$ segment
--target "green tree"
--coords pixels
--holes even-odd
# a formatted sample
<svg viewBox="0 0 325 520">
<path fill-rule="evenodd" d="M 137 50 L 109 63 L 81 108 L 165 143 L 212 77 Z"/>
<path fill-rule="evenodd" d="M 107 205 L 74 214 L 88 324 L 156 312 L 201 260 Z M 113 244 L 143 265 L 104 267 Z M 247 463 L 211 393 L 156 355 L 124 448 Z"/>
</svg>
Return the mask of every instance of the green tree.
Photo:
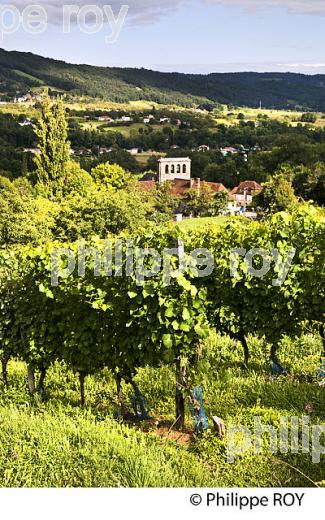
<svg viewBox="0 0 325 520">
<path fill-rule="evenodd" d="M 5 178 L 0 178 L 0 245 L 27 244 L 38 244 L 52 239 L 52 230 L 55 223 L 55 217 L 59 209 L 59 205 L 55 202 L 39 196 L 34 196 L 30 183 L 25 179 L 18 179 L 12 182 Z"/>
<path fill-rule="evenodd" d="M 62 240 L 72 241 L 82 238 L 88 239 L 96 235 L 102 238 L 106 238 L 109 234 L 117 234 L 121 232 L 135 232 L 148 226 L 148 216 L 153 214 L 153 208 L 150 201 L 145 200 L 145 195 L 135 186 L 131 185 L 126 189 L 117 190 L 111 187 L 108 187 L 89 191 L 86 196 L 75 193 L 62 200 L 57 218 L 54 232 L 56 237 Z"/>
<path fill-rule="evenodd" d="M 291 178 L 286 175 L 284 171 L 281 171 L 263 185 L 263 191 L 256 196 L 253 202 L 254 206 L 259 206 L 266 210 L 273 212 L 283 211 L 294 207 L 298 202 L 292 183 Z"/>
<path fill-rule="evenodd" d="M 91 175 L 80 167 L 80 164 L 74 161 L 69 161 L 66 166 L 66 170 L 65 171 L 66 175 L 64 184 L 63 189 L 63 196 L 67 196 L 71 194 L 77 194 L 85 196 L 92 190 L 96 189 L 95 183 Z"/>
<path fill-rule="evenodd" d="M 317 121 L 317 115 L 314 113 L 307 112 L 307 113 L 302 114 L 301 118 L 301 122 L 314 123 Z"/>
<path fill-rule="evenodd" d="M 100 186 L 103 187 L 123 188 L 131 179 L 131 175 L 125 171 L 122 167 L 116 164 L 111 164 L 107 162 L 97 166 L 91 170 L 91 175 L 96 183 Z"/>
<path fill-rule="evenodd" d="M 154 211 L 155 209 L 154 217 L 156 222 L 159 221 L 161 222 L 171 220 L 178 203 L 177 198 L 172 195 L 172 186 L 170 182 L 165 182 L 161 184 L 157 184 L 153 193 L 154 201 Z"/>
<path fill-rule="evenodd" d="M 214 193 L 208 188 L 201 188 L 200 190 L 194 189 L 188 190 L 180 205 L 183 212 L 188 214 L 191 213 L 196 217 L 215 216 L 222 214 L 225 210 L 229 201 L 228 194 L 226 191 Z"/>
<path fill-rule="evenodd" d="M 58 98 L 52 105 L 48 93 L 45 93 L 42 98 L 41 109 L 41 116 L 34 128 L 36 134 L 38 138 L 38 145 L 41 152 L 35 156 L 36 174 L 38 182 L 44 186 L 48 195 L 60 195 L 64 184 L 66 167 L 70 157 L 70 144 L 68 140 L 68 128 L 65 115 L 65 110 L 62 98 Z"/>
<path fill-rule="evenodd" d="M 318 162 L 311 167 L 302 166 L 302 165 L 295 169 L 294 174 L 293 185 L 297 195 L 306 200 L 312 200 L 321 205 L 325 204 L 325 162 Z"/>
<path fill-rule="evenodd" d="M 229 201 L 229 196 L 227 191 L 222 191 L 215 193 L 212 198 L 211 205 L 209 211 L 212 216 L 216 216 L 224 214 L 227 208 Z"/>
</svg>

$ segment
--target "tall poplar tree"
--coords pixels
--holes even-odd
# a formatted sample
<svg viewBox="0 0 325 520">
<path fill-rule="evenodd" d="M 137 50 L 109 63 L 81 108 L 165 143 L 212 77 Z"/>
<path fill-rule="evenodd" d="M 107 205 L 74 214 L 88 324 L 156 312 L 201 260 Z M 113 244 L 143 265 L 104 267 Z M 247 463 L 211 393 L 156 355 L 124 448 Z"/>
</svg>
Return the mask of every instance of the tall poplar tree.
<svg viewBox="0 0 325 520">
<path fill-rule="evenodd" d="M 41 108 L 41 116 L 34 128 L 36 134 L 38 138 L 38 146 L 41 152 L 35 156 L 36 172 L 38 182 L 44 185 L 49 195 L 57 195 L 61 193 L 65 178 L 66 172 L 66 167 L 70 157 L 70 143 L 68 140 L 68 127 L 65 115 L 65 110 L 63 102 L 60 97 L 52 104 L 47 91 L 42 97 Z"/>
</svg>

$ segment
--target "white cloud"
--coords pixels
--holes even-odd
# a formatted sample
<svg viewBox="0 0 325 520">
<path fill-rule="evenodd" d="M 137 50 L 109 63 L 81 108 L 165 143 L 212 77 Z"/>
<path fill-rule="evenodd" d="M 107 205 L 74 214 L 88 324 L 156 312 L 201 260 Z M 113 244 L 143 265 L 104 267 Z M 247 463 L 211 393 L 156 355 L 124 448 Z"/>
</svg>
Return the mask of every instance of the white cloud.
<svg viewBox="0 0 325 520">
<path fill-rule="evenodd" d="M 54 0 L 13 0 L 7 4 L 14 5 L 21 10 L 30 5 L 41 5 L 46 11 L 48 16 L 48 20 L 53 23 L 58 24 L 62 22 L 63 5 L 76 5 L 80 7 L 95 5 L 101 8 L 104 5 L 111 5 L 115 16 L 117 16 L 122 6 L 129 5 L 128 21 L 134 24 L 144 24 L 151 23 L 162 16 L 174 11 L 184 4 L 188 3 L 192 0 L 68 0 L 64 1 Z"/>
<path fill-rule="evenodd" d="M 218 4 L 228 6 L 238 6 L 246 10 L 253 11 L 268 8 L 283 8 L 292 13 L 300 14 L 304 14 L 325 16 L 325 0 L 203 0 L 208 4 Z"/>
<path fill-rule="evenodd" d="M 123 4 L 129 6 L 129 10 L 127 21 L 133 24 L 149 24 L 154 22 L 163 16 L 173 12 L 184 5 L 196 4 L 197 9 L 204 9 L 204 4 L 217 5 L 222 5 L 228 7 L 238 7 L 248 11 L 252 11 L 261 10 L 267 8 L 284 8 L 291 13 L 318 15 L 325 16 L 325 0 L 64 0 L 12 0 L 7 3 L 16 6 L 21 10 L 28 5 L 37 4 L 43 6 L 46 10 L 50 22 L 58 24 L 62 23 L 62 11 L 63 5 L 77 5 L 80 7 L 87 5 L 94 5 L 101 7 L 104 5 L 110 5 L 117 16 Z"/>
<path fill-rule="evenodd" d="M 133 25 L 148 25 L 173 12 L 186 5 L 196 5 L 198 9 L 204 9 L 204 5 L 221 5 L 227 7 L 237 7 L 247 12 L 260 11 L 264 9 L 277 8 L 285 9 L 289 12 L 299 14 L 308 14 L 321 16 L 325 16 L 325 0 L 64 0 L 10 0 L 4 4 L 14 5 L 21 10 L 30 5 L 40 5 L 45 8 L 50 23 L 62 25 L 62 14 L 64 5 L 76 5 L 80 7 L 95 5 L 100 8 L 109 4 L 112 8 L 115 16 L 118 17 L 120 10 L 123 5 L 128 5 L 129 9 L 126 22 Z"/>
</svg>

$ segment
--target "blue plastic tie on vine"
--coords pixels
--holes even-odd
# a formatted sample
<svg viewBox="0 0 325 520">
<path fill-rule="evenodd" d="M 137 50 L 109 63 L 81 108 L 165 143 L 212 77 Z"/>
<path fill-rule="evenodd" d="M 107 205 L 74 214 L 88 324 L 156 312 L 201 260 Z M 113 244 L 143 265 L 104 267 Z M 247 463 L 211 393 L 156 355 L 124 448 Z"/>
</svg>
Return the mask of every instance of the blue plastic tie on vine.
<svg viewBox="0 0 325 520">
<path fill-rule="evenodd" d="M 271 357 L 270 360 L 270 366 L 271 374 L 273 377 L 277 377 L 281 375 L 283 375 L 287 376 L 288 374 L 287 372 L 281 365 L 278 361 L 277 359 Z"/>
<path fill-rule="evenodd" d="M 147 408 L 147 402 L 144 398 L 141 393 L 137 393 L 131 397 L 130 402 L 135 414 L 136 419 L 141 421 L 144 420 L 149 420 L 150 418 Z"/>
<path fill-rule="evenodd" d="M 202 387 L 197 387 L 191 392 L 190 406 L 189 404 L 190 409 L 194 422 L 194 428 L 196 434 L 201 434 L 208 430 L 209 426 L 204 408 L 203 393 Z"/>
</svg>

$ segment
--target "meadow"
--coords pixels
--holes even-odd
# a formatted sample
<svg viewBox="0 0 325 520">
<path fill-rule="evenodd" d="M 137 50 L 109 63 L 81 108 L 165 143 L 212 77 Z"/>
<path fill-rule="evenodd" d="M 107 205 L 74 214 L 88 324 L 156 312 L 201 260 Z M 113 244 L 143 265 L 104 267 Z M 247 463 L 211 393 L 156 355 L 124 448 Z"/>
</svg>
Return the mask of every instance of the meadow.
<svg viewBox="0 0 325 520">
<path fill-rule="evenodd" d="M 325 125 L 325 115 L 319 112 L 314 114 L 318 117 L 315 123 L 301 123 L 301 118 L 303 114 L 301 111 L 273 109 L 267 108 L 261 108 L 235 107 L 230 109 L 223 105 L 223 112 L 216 110 L 213 114 L 216 124 L 223 124 L 230 126 L 238 125 L 240 121 L 238 118 L 239 114 L 243 114 L 243 121 L 252 121 L 256 122 L 260 121 L 264 118 L 282 123 L 286 123 L 290 126 L 295 127 L 299 124 L 306 125 L 317 128 L 323 128 Z"/>
<path fill-rule="evenodd" d="M 219 216 L 215 217 L 208 217 L 194 218 L 190 218 L 186 219 L 181 222 L 177 223 L 178 227 L 183 230 L 189 230 L 200 229 L 209 226 L 222 226 L 227 224 L 230 219 L 224 216 Z"/>
</svg>

